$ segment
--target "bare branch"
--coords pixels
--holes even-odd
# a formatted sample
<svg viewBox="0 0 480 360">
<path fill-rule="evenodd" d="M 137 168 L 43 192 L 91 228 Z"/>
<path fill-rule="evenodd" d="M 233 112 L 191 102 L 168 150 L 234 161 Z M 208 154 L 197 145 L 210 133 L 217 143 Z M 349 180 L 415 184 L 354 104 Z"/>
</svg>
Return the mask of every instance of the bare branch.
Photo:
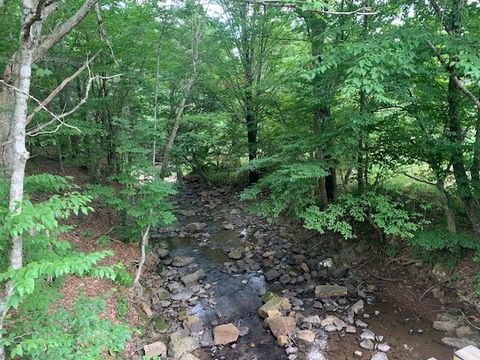
<svg viewBox="0 0 480 360">
<path fill-rule="evenodd" d="M 363 7 L 352 11 L 345 12 L 341 11 L 320 10 L 314 9 L 305 9 L 306 11 L 324 14 L 327 15 L 346 15 L 344 16 L 358 15 L 369 16 L 378 14 L 380 12 L 372 12 L 370 7 Z M 271 0 L 245 0 L 247 3 L 265 6 L 269 6 L 289 8 L 297 8 L 304 3 L 298 2 L 300 3 L 294 3 L 282 2 Z"/>
<path fill-rule="evenodd" d="M 30 123 L 34 116 L 48 105 L 68 84 L 82 73 L 96 58 L 100 52 L 100 51 L 91 58 L 86 61 L 75 73 L 63 80 L 61 84 L 46 97 L 43 101 L 41 105 L 37 106 L 27 118 L 27 124 Z"/>
<path fill-rule="evenodd" d="M 54 115 L 53 119 L 45 123 L 37 125 L 36 127 L 27 132 L 27 135 L 32 136 L 37 136 L 40 134 L 53 133 L 57 131 L 62 125 L 72 128 L 76 129 L 81 132 L 79 129 L 71 125 L 66 124 L 63 120 L 65 118 L 77 111 L 88 99 L 92 84 L 95 80 L 100 79 L 107 80 L 115 78 L 122 76 L 122 74 L 119 74 L 111 76 L 92 76 L 92 75 L 88 62 L 87 64 L 87 68 L 89 72 L 89 79 L 86 86 L 84 97 L 70 110 L 59 115 Z M 61 123 L 52 131 L 41 131 L 57 121 Z M 49 114 L 53 115 L 50 111 Z"/>
<path fill-rule="evenodd" d="M 70 125 L 67 124 L 62 121 L 61 118 L 49 110 L 47 107 L 43 106 L 41 101 L 29 94 L 19 89 L 18 88 L 7 83 L 4 80 L 0 79 L 0 83 L 9 88 L 13 90 L 21 93 L 25 95 L 36 102 L 40 107 L 41 105 L 43 109 L 53 117 L 55 119 L 51 122 L 57 121 L 66 126 L 78 130 L 76 131 L 82 132 L 77 127 Z M 1 144 L 4 145 L 10 142 L 11 141 Z M 29 135 L 28 132 L 27 135 Z"/>
<path fill-rule="evenodd" d="M 78 9 L 76 13 L 63 23 L 57 27 L 52 30 L 49 35 L 42 37 L 40 44 L 35 51 L 33 56 L 35 61 L 43 57 L 43 56 L 49 49 L 63 38 L 67 34 L 77 25 L 82 21 L 92 8 L 99 0 L 85 0 L 82 6 Z"/>
<path fill-rule="evenodd" d="M 95 5 L 95 12 L 98 25 L 101 38 L 107 45 L 110 51 L 113 60 L 116 65 L 118 66 L 119 64 L 115 56 L 110 39 L 106 31 L 100 5 L 98 2 Z"/>
</svg>

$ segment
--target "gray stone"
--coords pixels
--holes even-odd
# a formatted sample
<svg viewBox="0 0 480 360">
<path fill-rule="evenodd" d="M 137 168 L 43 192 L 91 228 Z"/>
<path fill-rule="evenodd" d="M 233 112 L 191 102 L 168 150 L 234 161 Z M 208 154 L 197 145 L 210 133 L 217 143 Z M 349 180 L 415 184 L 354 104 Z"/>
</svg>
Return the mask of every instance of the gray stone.
<svg viewBox="0 0 480 360">
<path fill-rule="evenodd" d="M 181 278 L 182 282 L 187 286 L 190 286 L 198 282 L 198 281 L 206 276 L 205 272 L 201 269 L 200 269 L 195 272 L 190 274 L 188 274 L 186 275 Z"/>
<path fill-rule="evenodd" d="M 191 232 L 196 232 L 204 230 L 207 226 L 207 224 L 205 223 L 193 222 L 195 223 L 191 223 L 185 226 L 185 230 Z"/>
<path fill-rule="evenodd" d="M 279 278 L 282 275 L 277 270 L 271 269 L 265 273 L 265 277 L 267 281 L 272 281 Z"/>
<path fill-rule="evenodd" d="M 166 258 L 169 254 L 169 253 L 168 249 L 160 247 L 157 247 L 155 251 L 155 252 L 160 259 L 162 259 Z"/>
<path fill-rule="evenodd" d="M 174 257 L 172 262 L 172 266 L 178 267 L 182 267 L 186 266 L 190 264 L 194 261 L 194 259 L 193 257 L 185 256 L 178 256 Z"/>
<path fill-rule="evenodd" d="M 242 258 L 243 254 L 241 249 L 237 248 L 229 252 L 228 255 L 229 258 L 235 260 L 240 260 Z"/>
<path fill-rule="evenodd" d="M 361 347 L 368 350 L 373 350 L 374 348 L 374 344 L 372 340 L 368 339 L 365 339 L 360 342 L 360 347 Z"/>
<path fill-rule="evenodd" d="M 185 301 L 189 300 L 192 296 L 193 295 L 193 291 L 188 289 L 184 289 L 178 293 L 172 295 L 171 299 L 175 301 Z"/>
<path fill-rule="evenodd" d="M 449 320 L 441 321 L 443 320 L 438 320 L 433 322 L 433 329 L 438 330 L 436 331 L 450 332 L 454 332 L 455 330 L 458 326 L 459 325 L 457 321 L 453 320 Z"/>
<path fill-rule="evenodd" d="M 361 299 L 352 305 L 350 309 L 352 310 L 354 314 L 358 314 L 360 312 L 364 310 L 364 301 Z"/>
<path fill-rule="evenodd" d="M 163 288 L 159 288 L 157 291 L 157 297 L 161 300 L 168 300 L 170 299 L 172 295 L 167 289 Z"/>
<path fill-rule="evenodd" d="M 371 358 L 371 360 L 388 360 L 388 359 L 387 355 L 383 352 L 376 352 L 376 354 L 375 352 Z"/>
<path fill-rule="evenodd" d="M 144 346 L 144 348 L 145 356 L 149 358 L 156 356 L 161 357 L 165 357 L 167 352 L 167 348 L 165 344 L 160 341 L 158 341 L 151 344 L 147 345 Z"/>
<path fill-rule="evenodd" d="M 317 299 L 319 299 L 335 297 L 347 296 L 348 292 L 347 288 L 345 286 L 331 285 L 318 285 L 315 289 L 315 295 Z"/>
<path fill-rule="evenodd" d="M 381 343 L 377 345 L 377 349 L 380 351 L 384 352 L 388 352 L 390 350 L 390 346 L 389 345 L 384 343 Z"/>
<path fill-rule="evenodd" d="M 361 339 L 366 339 L 375 340 L 375 336 L 374 332 L 368 329 L 365 329 L 360 336 Z"/>
<path fill-rule="evenodd" d="M 170 338 L 170 342 L 168 346 L 168 354 L 175 359 L 179 359 L 183 356 L 193 351 L 199 347 L 197 341 L 188 335 L 188 331 L 180 330 L 171 334 Z"/>
<path fill-rule="evenodd" d="M 445 345 L 455 349 L 460 349 L 466 347 L 470 345 L 477 346 L 476 342 L 470 339 L 464 338 L 445 337 L 441 339 L 441 342 Z"/>
</svg>

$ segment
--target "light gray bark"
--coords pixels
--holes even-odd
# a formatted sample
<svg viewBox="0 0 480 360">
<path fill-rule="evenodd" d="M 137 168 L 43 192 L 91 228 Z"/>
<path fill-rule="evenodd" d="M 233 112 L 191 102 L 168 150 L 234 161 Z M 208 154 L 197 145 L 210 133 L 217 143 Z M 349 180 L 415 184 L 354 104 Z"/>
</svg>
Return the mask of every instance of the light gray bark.
<svg viewBox="0 0 480 360">
<path fill-rule="evenodd" d="M 48 50 L 57 43 L 77 25 L 82 21 L 98 0 L 85 0 L 77 12 L 64 22 L 56 27 L 49 34 L 41 36 L 43 23 L 59 6 L 60 2 L 46 2 L 47 5 L 42 6 L 38 6 L 39 0 L 23 0 L 23 17 L 22 28 L 20 32 L 20 39 L 22 43 L 29 42 L 29 48 L 32 58 L 32 64 L 41 59 Z M 9 178 L 12 172 L 13 156 L 13 130 L 16 95 L 14 90 L 0 85 L 0 175 Z M 13 55 L 11 60 L 4 70 L 3 77 L 4 81 L 11 85 L 15 88 L 19 88 L 20 74 L 19 64 L 22 56 L 22 49 L 21 48 Z"/>
</svg>

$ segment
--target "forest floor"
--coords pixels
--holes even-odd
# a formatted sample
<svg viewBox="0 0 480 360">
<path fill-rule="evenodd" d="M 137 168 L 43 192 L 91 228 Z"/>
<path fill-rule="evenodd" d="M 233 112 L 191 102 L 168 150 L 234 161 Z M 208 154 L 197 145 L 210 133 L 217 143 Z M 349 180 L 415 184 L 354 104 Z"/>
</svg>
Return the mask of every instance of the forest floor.
<svg viewBox="0 0 480 360">
<path fill-rule="evenodd" d="M 366 333 L 365 326 L 375 334 L 372 345 L 387 344 L 390 348 L 386 353 L 389 359 L 406 360 L 426 359 L 434 355 L 438 360 L 451 359 L 453 350 L 441 344 L 441 338 L 459 339 L 458 329 L 479 320 L 472 316 L 465 321 L 457 316 L 462 305 L 458 300 L 457 291 L 431 274 L 431 270 L 407 258 L 387 260 L 384 253 L 363 243 L 345 243 L 335 236 L 315 234 L 283 219 L 272 225 L 248 213 L 246 204 L 239 203 L 238 194 L 228 189 L 204 189 L 197 183 L 189 183 L 181 191 L 176 201 L 178 224 L 153 235 L 152 242 L 155 251 L 150 254 L 143 279 L 145 290 L 142 301 L 134 296 L 131 291 L 109 280 L 71 277 L 62 288 L 62 304 L 70 308 L 79 295 L 104 296 L 108 305 L 102 316 L 116 322 L 125 320 L 134 328 L 143 329 L 141 335 L 128 344 L 125 354 L 128 359 L 139 359 L 144 344 L 161 340 L 168 345 L 171 334 L 185 328 L 199 348 L 193 352 L 201 359 L 295 359 L 319 359 L 340 360 L 357 358 L 356 351 L 363 353 L 359 358 L 368 359 L 379 351 L 360 346 L 359 337 Z M 112 265 L 121 262 L 133 274 L 139 254 L 138 243 L 125 243 L 117 240 L 112 229 L 118 221 L 107 208 L 95 203 L 95 212 L 76 221 L 76 228 L 64 236 L 74 247 L 85 252 L 112 250 L 114 255 L 104 260 L 104 264 Z M 268 291 L 289 299 L 292 308 L 282 316 L 295 318 L 295 332 L 306 329 L 315 333 L 315 341 L 310 343 L 290 337 L 287 351 L 279 347 L 270 332 L 265 329 L 257 312 L 262 303 L 261 294 Z M 349 325 L 349 309 L 361 299 L 363 307 L 353 320 L 354 334 L 347 333 L 345 327 L 335 331 L 305 320 L 318 315 L 321 320 L 332 315 Z M 211 331 L 215 326 L 229 322 L 248 332 L 231 346 L 215 346 Z M 348 287 L 348 297 L 317 299 L 315 293 L 315 285 L 333 284 Z M 447 320 L 458 325 L 446 335 L 431 328 L 438 315 L 453 310 L 455 315 Z M 187 274 L 200 269 L 206 273 L 191 287 L 192 293 L 185 294 L 181 279 Z M 192 257 L 194 262 L 183 267 L 171 266 L 177 256 Z M 82 186 L 88 179 L 80 169 L 67 171 Z M 122 320 L 118 315 L 120 298 L 127 299 L 128 309 Z M 468 279 L 472 271 L 468 264 L 469 259 L 460 269 L 463 278 Z M 47 165 L 34 168 L 36 173 L 55 172 Z M 168 299 L 158 300 L 158 292 L 165 290 L 170 294 Z M 192 230 L 188 226 L 193 223 L 206 225 L 200 230 Z M 470 326 L 467 334 L 473 342 L 478 338 Z M 329 258 L 334 266 L 323 268 L 319 265 Z M 97 240 L 106 234 L 111 240 L 101 245 Z M 238 235 L 243 231 L 249 234 L 246 240 Z M 466 281 L 456 281 L 467 288 Z"/>
</svg>

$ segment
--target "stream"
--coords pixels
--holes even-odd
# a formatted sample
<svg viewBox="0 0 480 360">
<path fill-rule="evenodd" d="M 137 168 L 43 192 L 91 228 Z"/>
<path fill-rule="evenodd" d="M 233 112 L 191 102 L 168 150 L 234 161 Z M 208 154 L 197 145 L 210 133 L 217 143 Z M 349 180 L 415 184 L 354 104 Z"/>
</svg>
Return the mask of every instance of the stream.
<svg viewBox="0 0 480 360">
<path fill-rule="evenodd" d="M 292 247 L 291 239 L 295 237 L 295 230 L 282 225 L 268 225 L 254 216 L 247 214 L 236 201 L 235 197 L 222 190 L 203 191 L 188 187 L 182 191 L 178 201 L 178 225 L 174 228 L 166 229 L 155 235 L 152 242 L 169 255 L 159 263 L 159 278 L 151 279 L 152 287 L 168 288 L 173 294 L 177 292 L 191 292 L 181 301 L 162 301 L 161 305 L 153 306 L 154 312 L 169 324 L 164 336 L 183 327 L 189 328 L 190 334 L 199 343 L 193 354 L 200 359 L 264 360 L 298 359 L 317 360 L 370 359 L 378 350 L 359 347 L 359 337 L 363 330 L 355 321 L 356 332 L 352 334 L 341 331 L 326 332 L 321 326 L 304 321 L 305 317 L 319 316 L 321 320 L 331 314 L 339 318 L 346 318 L 347 310 L 350 306 L 366 295 L 363 291 L 357 291 L 347 297 L 325 301 L 316 299 L 312 288 L 317 284 L 323 284 L 321 275 L 309 270 L 302 275 L 299 262 L 312 264 L 316 261 L 308 261 L 309 251 L 298 246 Z M 388 344 L 389 350 L 384 353 L 389 359 L 406 360 L 425 360 L 433 356 L 438 360 L 452 359 L 453 351 L 440 343 L 441 334 L 433 330 L 430 322 L 411 316 L 408 312 L 397 308 L 386 299 L 379 299 L 377 294 L 367 295 L 364 299 L 363 317 L 356 314 L 376 336 L 373 344 Z M 292 305 L 289 316 L 296 317 L 298 329 L 310 329 L 315 335 L 315 341 L 310 343 L 290 338 L 290 345 L 285 348 L 278 346 L 274 336 L 263 325 L 263 320 L 257 313 L 262 304 L 262 295 L 270 291 L 280 296 L 287 297 Z M 215 326 L 232 322 L 240 331 L 240 336 L 236 342 L 223 346 L 213 345 L 212 330 Z M 206 274 L 197 284 L 183 287 L 177 285 L 182 277 L 200 269 Z M 364 281 L 349 273 L 336 280 L 338 284 L 352 283 L 358 290 Z M 180 257 L 192 258 L 187 266 L 172 267 L 172 260 Z M 283 275 L 273 281 L 267 281 L 265 274 L 272 269 L 278 269 Z M 186 230 L 192 224 L 202 224 L 202 228 L 194 231 Z M 241 256 L 233 254 L 231 250 L 240 252 Z"/>
</svg>

